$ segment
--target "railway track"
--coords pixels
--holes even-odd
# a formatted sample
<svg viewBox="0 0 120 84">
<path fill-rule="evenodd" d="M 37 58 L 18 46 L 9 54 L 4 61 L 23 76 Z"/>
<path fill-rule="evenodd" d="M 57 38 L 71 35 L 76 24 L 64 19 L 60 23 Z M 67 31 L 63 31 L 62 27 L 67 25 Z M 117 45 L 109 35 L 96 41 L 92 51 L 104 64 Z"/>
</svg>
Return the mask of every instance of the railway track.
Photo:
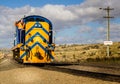
<svg viewBox="0 0 120 84">
<path fill-rule="evenodd" d="M 115 73 L 114 75 L 114 73 L 110 74 L 112 73 L 108 73 L 97 71 L 92 71 L 86 68 L 85 69 L 87 70 L 81 69 L 83 68 L 79 65 L 67 64 L 46 64 L 43 66 L 38 65 L 40 64 L 20 64 L 15 61 L 10 57 L 9 57 L 6 55 L 5 55 L 1 63 L 0 64 L 0 71 L 8 70 L 10 69 L 19 68 L 32 67 L 36 67 L 42 69 L 54 71 L 65 73 L 66 73 L 78 76 L 91 77 L 96 79 L 100 79 L 105 81 L 109 81 L 116 82 L 120 83 L 120 74 Z M 105 69 L 107 70 L 111 69 L 114 70 L 118 70 L 118 67 L 117 69 L 108 67 L 108 68 Z M 75 67 L 80 67 L 79 69 Z M 96 67 L 99 68 L 103 68 L 101 67 Z M 88 67 L 87 65 L 86 67 Z"/>
</svg>

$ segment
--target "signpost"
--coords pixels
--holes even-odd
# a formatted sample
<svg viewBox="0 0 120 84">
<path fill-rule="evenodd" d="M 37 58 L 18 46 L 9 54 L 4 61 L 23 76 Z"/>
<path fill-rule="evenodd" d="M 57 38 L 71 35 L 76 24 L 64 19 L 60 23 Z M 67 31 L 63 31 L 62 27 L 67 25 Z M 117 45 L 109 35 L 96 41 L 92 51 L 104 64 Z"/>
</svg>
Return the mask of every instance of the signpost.
<svg viewBox="0 0 120 84">
<path fill-rule="evenodd" d="M 104 41 L 104 45 L 108 45 L 107 46 L 113 45 L 113 42 L 111 41 Z"/>
</svg>

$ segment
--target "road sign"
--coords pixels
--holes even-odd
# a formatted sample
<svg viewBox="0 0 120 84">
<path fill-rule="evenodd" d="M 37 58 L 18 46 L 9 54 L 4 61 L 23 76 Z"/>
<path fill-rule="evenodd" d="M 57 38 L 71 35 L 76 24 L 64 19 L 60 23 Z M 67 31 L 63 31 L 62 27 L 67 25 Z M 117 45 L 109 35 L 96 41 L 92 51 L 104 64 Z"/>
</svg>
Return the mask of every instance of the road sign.
<svg viewBox="0 0 120 84">
<path fill-rule="evenodd" d="M 114 43 L 111 41 L 104 41 L 104 45 L 112 45 Z"/>
</svg>

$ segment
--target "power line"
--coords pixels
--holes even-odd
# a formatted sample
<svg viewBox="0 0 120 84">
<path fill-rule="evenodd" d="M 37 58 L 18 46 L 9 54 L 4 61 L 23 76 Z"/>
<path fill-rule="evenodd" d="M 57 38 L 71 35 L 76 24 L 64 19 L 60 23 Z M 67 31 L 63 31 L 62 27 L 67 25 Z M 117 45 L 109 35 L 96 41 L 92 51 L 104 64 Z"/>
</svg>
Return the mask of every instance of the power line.
<svg viewBox="0 0 120 84">
<path fill-rule="evenodd" d="M 107 15 L 102 18 L 106 18 L 107 20 L 107 41 L 110 41 L 110 18 L 115 18 L 112 16 L 110 16 L 110 11 L 113 10 L 114 10 L 114 8 L 110 8 L 109 6 L 105 8 L 98 8 L 104 10 L 107 12 Z M 109 57 L 110 52 L 109 47 L 111 46 L 107 45 L 107 56 Z"/>
</svg>

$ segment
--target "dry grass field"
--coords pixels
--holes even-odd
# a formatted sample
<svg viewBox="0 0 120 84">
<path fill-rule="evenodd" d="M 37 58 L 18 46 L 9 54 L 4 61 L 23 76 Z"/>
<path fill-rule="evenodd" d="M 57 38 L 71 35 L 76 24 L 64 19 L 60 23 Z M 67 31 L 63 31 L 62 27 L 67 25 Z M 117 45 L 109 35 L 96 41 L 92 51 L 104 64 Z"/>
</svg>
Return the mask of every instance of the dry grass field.
<svg viewBox="0 0 120 84">
<path fill-rule="evenodd" d="M 55 52 L 56 58 L 54 59 L 58 62 L 80 62 L 91 61 L 95 60 L 93 61 L 98 61 L 103 60 L 101 61 L 106 60 L 104 61 L 109 60 L 113 59 L 111 60 L 115 61 L 113 60 L 120 60 L 120 42 L 114 42 L 116 43 L 112 43 L 114 44 L 110 46 L 110 57 L 107 57 L 106 54 L 106 46 L 103 44 L 88 44 L 80 45 L 76 44 L 70 45 L 62 45 L 56 46 Z"/>
<path fill-rule="evenodd" d="M 106 60 L 110 59 L 115 60 L 120 60 L 120 42 L 114 42 L 116 43 L 112 43 L 114 44 L 110 46 L 110 57 L 106 57 L 106 46 L 102 44 L 86 44 L 82 45 L 84 44 L 80 45 L 78 44 L 68 45 L 62 45 L 56 46 L 55 51 L 55 62 L 80 62 L 91 61 L 95 60 L 94 61 Z M 4 55 L 5 54 L 9 54 L 7 55 L 12 56 L 12 52 L 10 50 L 6 49 L 0 49 L 0 57 L 1 59 Z"/>
<path fill-rule="evenodd" d="M 4 56 L 4 53 L 3 49 L 0 49 L 0 58 L 1 60 Z"/>
<path fill-rule="evenodd" d="M 8 49 L 0 49 L 0 59 L 2 59 L 5 55 L 6 53 L 8 56 L 12 56 L 12 52 Z"/>
</svg>

